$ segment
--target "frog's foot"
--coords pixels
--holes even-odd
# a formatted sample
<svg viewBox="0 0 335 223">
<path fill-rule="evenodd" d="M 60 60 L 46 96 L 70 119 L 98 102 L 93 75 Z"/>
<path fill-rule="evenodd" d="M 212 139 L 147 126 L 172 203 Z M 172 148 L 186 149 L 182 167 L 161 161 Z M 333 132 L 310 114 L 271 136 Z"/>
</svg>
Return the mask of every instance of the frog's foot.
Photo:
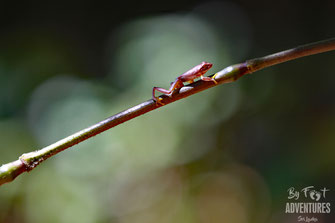
<svg viewBox="0 0 335 223">
<path fill-rule="evenodd" d="M 219 73 L 215 73 L 211 78 L 214 82 L 215 84 L 219 84 L 218 83 L 215 79 L 215 78 L 218 74 Z"/>
<path fill-rule="evenodd" d="M 163 99 L 159 97 L 155 97 L 155 99 L 154 99 L 157 105 L 165 105 L 162 101 Z"/>
</svg>

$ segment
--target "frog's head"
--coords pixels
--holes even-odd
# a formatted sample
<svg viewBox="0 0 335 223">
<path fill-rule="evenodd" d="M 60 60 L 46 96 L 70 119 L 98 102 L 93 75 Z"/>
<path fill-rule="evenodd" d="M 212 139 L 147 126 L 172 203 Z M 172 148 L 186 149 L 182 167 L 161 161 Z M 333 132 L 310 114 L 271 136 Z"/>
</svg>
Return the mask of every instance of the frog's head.
<svg viewBox="0 0 335 223">
<path fill-rule="evenodd" d="M 203 62 L 202 61 L 200 70 L 203 72 L 205 72 L 209 70 L 213 65 L 213 64 L 207 62 Z"/>
</svg>

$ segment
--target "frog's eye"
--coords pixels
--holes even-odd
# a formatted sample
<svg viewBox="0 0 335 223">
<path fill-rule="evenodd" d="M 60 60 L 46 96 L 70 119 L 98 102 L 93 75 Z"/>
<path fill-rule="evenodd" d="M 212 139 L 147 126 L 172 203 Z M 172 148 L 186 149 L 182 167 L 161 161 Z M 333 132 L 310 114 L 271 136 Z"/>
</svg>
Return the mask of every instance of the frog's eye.
<svg viewBox="0 0 335 223">
<path fill-rule="evenodd" d="M 205 71 L 209 70 L 212 66 L 212 64 L 208 63 L 204 64 L 201 68 L 201 71 Z"/>
</svg>

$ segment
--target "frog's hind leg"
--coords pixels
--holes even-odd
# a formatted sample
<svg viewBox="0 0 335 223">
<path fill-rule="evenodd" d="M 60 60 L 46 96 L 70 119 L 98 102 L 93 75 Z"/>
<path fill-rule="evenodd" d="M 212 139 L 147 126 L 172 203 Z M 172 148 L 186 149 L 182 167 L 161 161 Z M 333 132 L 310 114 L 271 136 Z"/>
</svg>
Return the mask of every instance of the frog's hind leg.
<svg viewBox="0 0 335 223">
<path fill-rule="evenodd" d="M 154 101 L 157 101 L 155 102 L 163 105 L 163 103 L 161 101 L 162 99 L 158 97 L 155 96 L 155 91 L 158 91 L 162 93 L 168 95 L 172 93 L 168 90 L 158 87 L 154 87 L 152 91 L 152 97 Z"/>
<path fill-rule="evenodd" d="M 170 87 L 169 90 L 163 89 L 165 88 L 155 87 L 153 88 L 152 93 L 153 100 L 154 100 L 158 103 L 163 104 L 160 102 L 161 100 L 160 98 L 155 96 L 155 91 L 158 91 L 169 96 L 170 98 L 172 93 L 175 89 L 180 88 L 183 86 L 183 82 L 181 80 L 177 79 L 175 79 L 177 80 L 173 82 Z"/>
</svg>

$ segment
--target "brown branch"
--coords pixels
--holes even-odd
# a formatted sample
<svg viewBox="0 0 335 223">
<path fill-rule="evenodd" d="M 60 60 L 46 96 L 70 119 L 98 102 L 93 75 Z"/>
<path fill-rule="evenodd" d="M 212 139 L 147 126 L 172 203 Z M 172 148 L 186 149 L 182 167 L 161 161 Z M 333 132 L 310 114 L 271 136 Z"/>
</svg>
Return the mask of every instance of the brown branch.
<svg viewBox="0 0 335 223">
<path fill-rule="evenodd" d="M 295 48 L 259 58 L 249 60 L 244 63 L 242 63 L 230 66 L 217 73 L 213 77 L 217 81 L 217 85 L 213 82 L 205 81 L 200 80 L 192 84 L 185 86 L 180 89 L 175 91 L 171 97 L 164 95 L 160 96 L 162 104 L 156 104 L 156 102 L 151 99 L 108 118 L 98 123 L 78 132 L 59 141 L 40 150 L 24 154 L 18 160 L 1 166 L 0 169 L 0 185 L 13 181 L 21 173 L 30 171 L 43 161 L 52 156 L 72 146 L 111 128 L 129 120 L 153 110 L 194 94 L 220 84 L 227 83 L 235 81 L 244 75 L 273 65 L 306 56 L 333 50 L 335 50 L 335 38 L 301 46 Z"/>
</svg>

